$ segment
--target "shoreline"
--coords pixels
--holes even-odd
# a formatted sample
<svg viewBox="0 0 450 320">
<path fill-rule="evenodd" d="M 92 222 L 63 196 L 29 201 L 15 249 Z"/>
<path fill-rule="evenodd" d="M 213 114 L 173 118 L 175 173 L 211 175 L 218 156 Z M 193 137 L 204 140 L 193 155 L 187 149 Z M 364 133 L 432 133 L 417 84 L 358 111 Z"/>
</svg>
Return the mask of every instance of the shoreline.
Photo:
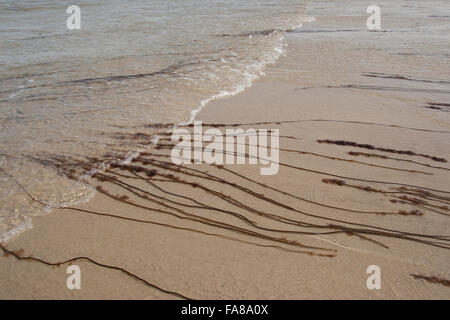
<svg viewBox="0 0 450 320">
<path fill-rule="evenodd" d="M 44 264 L 18 261 L 12 257 L 0 259 L 1 298 L 16 299 L 54 298 L 79 299 L 166 299 L 179 298 L 166 291 L 178 293 L 183 297 L 204 299 L 450 299 L 449 287 L 410 276 L 417 273 L 450 279 L 448 249 L 393 236 L 386 230 L 379 234 L 381 228 L 406 232 L 417 235 L 447 235 L 449 224 L 445 205 L 448 194 L 448 164 L 415 155 L 367 150 L 350 145 L 320 143 L 316 140 L 348 141 L 390 150 L 411 150 L 419 154 L 449 159 L 448 138 L 450 121 L 420 106 L 432 98 L 438 101 L 449 101 L 447 92 L 365 90 L 366 86 L 373 88 L 398 87 L 409 89 L 409 80 L 368 78 L 361 76 L 367 69 L 342 63 L 357 59 L 362 54 L 342 39 L 335 40 L 325 32 L 319 40 L 304 33 L 287 33 L 288 54 L 265 69 L 266 76 L 255 81 L 251 87 L 237 95 L 212 101 L 198 113 L 197 119 L 205 123 L 224 124 L 254 123 L 241 128 L 279 128 L 281 135 L 297 139 L 280 139 L 280 148 L 300 152 L 280 152 L 280 161 L 297 168 L 281 166 L 278 175 L 266 177 L 259 175 L 259 167 L 252 165 L 225 166 L 228 171 L 204 164 L 187 166 L 238 185 L 240 189 L 219 181 L 173 171 L 160 163 L 168 151 L 163 148 L 143 156 L 156 173 L 141 171 L 139 175 L 148 174 L 150 181 L 133 178 L 133 172 L 113 168 L 122 186 L 92 178 L 101 187 L 92 200 L 73 209 L 55 209 L 46 216 L 33 218 L 34 227 L 8 243 L 8 250 L 24 249 L 23 257 L 31 255 L 46 261 L 58 262 L 75 257 L 88 257 L 96 262 L 122 268 L 167 292 L 148 286 L 116 269 L 103 268 L 83 259 L 71 263 L 81 266 L 82 290 L 67 290 L 66 264 L 55 269 Z M 382 275 L 381 290 L 367 290 L 367 266 L 380 265 Z M 403 185 L 432 189 L 430 194 L 398 189 Z M 324 235 L 319 231 L 333 229 L 332 224 L 345 226 L 344 232 Z M 326 28 L 326 17 L 320 17 L 307 28 Z M 329 119 L 325 122 L 276 123 L 296 119 Z M 389 68 L 369 59 L 369 68 L 381 72 Z M 400 192 L 399 196 L 419 198 L 427 203 L 416 203 L 386 192 Z M 373 153 L 387 158 L 352 155 L 348 152 Z M 355 124 L 359 122 L 395 125 L 400 127 Z M 275 220 L 260 213 L 278 215 L 284 220 Z M 301 226 L 284 223 L 288 219 L 302 222 Z M 292 230 L 314 233 L 310 234 L 291 234 Z M 407 128 L 421 128 L 435 131 L 416 131 Z M 141 159 L 132 165 L 147 166 Z M 171 174 L 179 178 L 167 184 Z M 354 226 L 371 232 L 358 233 Z M 407 214 L 419 209 L 423 215 Z M 318 48 L 322 49 L 319 61 L 316 60 Z M 333 258 L 318 255 L 332 252 Z M 149 203 L 145 193 L 157 202 Z M 148 182 L 156 184 L 161 190 L 149 186 Z M 347 87 L 356 82 L 361 88 Z M 256 224 L 250 226 L 241 216 Z M 210 194 L 207 190 L 216 190 L 219 194 Z M 193 188 L 178 183 L 189 182 Z M 255 233 L 241 233 L 241 228 Z M 434 241 L 447 244 L 443 238 Z M 285 238 L 302 244 L 289 243 Z M 333 52 L 339 47 L 343 52 Z"/>
<path fill-rule="evenodd" d="M 266 63 L 256 73 L 258 74 L 252 74 L 250 78 L 246 78 L 241 82 L 235 85 L 234 91 L 229 91 L 224 89 L 218 93 L 211 96 L 200 101 L 198 107 L 189 111 L 190 117 L 189 121 L 181 121 L 171 124 L 172 128 L 162 133 L 172 132 L 176 128 L 180 126 L 192 124 L 195 120 L 195 116 L 211 102 L 218 99 L 222 99 L 232 97 L 243 92 L 252 87 L 253 82 L 265 75 L 263 71 L 266 66 L 275 63 L 283 53 L 283 50 L 276 46 L 273 51 L 278 53 L 278 55 L 272 58 L 272 60 Z M 0 237 L 0 242 L 6 243 L 30 229 L 33 227 L 32 219 L 49 214 L 53 210 L 60 208 L 75 206 L 81 204 L 88 203 L 95 195 L 95 190 L 92 190 L 92 193 L 86 195 L 84 199 L 79 199 L 73 202 L 68 205 L 64 203 L 60 203 L 52 205 L 47 205 L 38 216 L 31 216 L 29 222 L 17 226 Z M 146 148 L 135 151 L 130 151 L 128 157 L 123 160 L 118 159 L 103 165 L 98 169 L 93 169 L 92 172 L 87 172 L 80 180 L 85 180 L 89 178 L 94 174 L 108 168 L 111 164 L 116 162 L 121 163 L 129 163 L 141 153 L 147 151 L 148 145 Z M 155 145 L 160 137 L 158 134 L 155 134 L 150 147 L 151 148 Z M 297 29 L 303 25 L 299 25 L 289 30 Z M 283 47 L 283 37 L 280 41 L 280 46 Z"/>
</svg>

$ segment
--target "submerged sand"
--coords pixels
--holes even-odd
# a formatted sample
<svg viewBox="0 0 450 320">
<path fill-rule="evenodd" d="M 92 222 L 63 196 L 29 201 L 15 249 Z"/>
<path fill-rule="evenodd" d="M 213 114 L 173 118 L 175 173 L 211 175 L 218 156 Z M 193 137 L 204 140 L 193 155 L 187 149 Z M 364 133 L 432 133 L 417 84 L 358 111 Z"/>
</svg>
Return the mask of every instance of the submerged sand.
<svg viewBox="0 0 450 320">
<path fill-rule="evenodd" d="M 280 162 L 284 164 L 274 176 L 261 176 L 257 165 L 227 165 L 223 168 L 202 164 L 189 166 L 173 171 L 173 166 L 157 161 L 169 161 L 169 141 L 161 140 L 160 146 L 131 164 L 145 169 L 115 168 L 105 174 L 119 180 L 119 185 L 101 178 L 91 180 L 92 185 L 101 187 L 92 201 L 73 208 L 59 209 L 46 216 L 33 219 L 33 228 L 8 243 L 8 250 L 24 250 L 22 257 L 32 256 L 48 262 L 57 262 L 79 257 L 89 257 L 91 261 L 81 259 L 69 262 L 80 266 L 82 277 L 81 290 L 67 290 L 67 263 L 55 268 L 39 261 L 20 261 L 12 256 L 0 258 L 0 299 L 64 298 L 69 299 L 168 299 L 184 297 L 204 299 L 450 299 L 450 288 L 443 284 L 414 278 L 412 274 L 450 279 L 449 230 L 450 165 L 439 158 L 449 159 L 450 123 L 443 103 L 450 101 L 448 86 L 411 80 L 409 69 L 416 68 L 426 58 L 387 54 L 371 55 L 370 46 L 364 51 L 358 50 L 358 45 L 327 32 L 317 38 L 298 32 L 287 35 L 287 55 L 267 70 L 266 76 L 256 82 L 252 88 L 234 97 L 211 102 L 196 118 L 206 124 L 222 124 L 216 127 L 223 131 L 235 124 L 244 129 L 280 129 Z M 381 271 L 381 290 L 369 290 L 366 285 L 370 265 L 379 266 Z M 328 27 L 325 17 L 308 25 L 309 31 Z M 434 79 L 448 79 L 448 73 L 436 71 Z M 434 66 L 422 65 L 422 79 Z M 325 139 L 355 143 L 317 143 Z M 441 109 L 426 108 L 433 103 L 441 103 Z M 391 76 L 403 72 L 405 80 Z M 354 152 L 380 155 L 368 157 Z M 413 151 L 409 155 L 398 151 Z"/>
</svg>

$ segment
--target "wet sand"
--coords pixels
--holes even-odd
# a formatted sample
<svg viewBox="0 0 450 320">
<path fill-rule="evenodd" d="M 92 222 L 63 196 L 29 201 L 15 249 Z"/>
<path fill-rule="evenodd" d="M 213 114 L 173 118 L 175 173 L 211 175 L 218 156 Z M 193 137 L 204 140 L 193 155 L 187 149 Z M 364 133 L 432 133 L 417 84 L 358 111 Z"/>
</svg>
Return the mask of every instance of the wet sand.
<svg viewBox="0 0 450 320">
<path fill-rule="evenodd" d="M 450 122 L 444 104 L 449 103 L 448 74 L 439 70 L 434 64 L 419 64 L 426 58 L 383 53 L 372 55 L 370 46 L 358 49 L 358 44 L 319 30 L 328 30 L 327 17 L 323 18 L 286 37 L 287 55 L 266 70 L 266 76 L 254 83 L 253 87 L 236 96 L 211 102 L 195 118 L 207 124 L 218 124 L 217 129 L 239 128 L 280 129 L 280 170 L 275 176 L 261 176 L 257 165 L 227 165 L 223 168 L 204 164 L 175 168 L 170 163 L 170 141 L 162 139 L 159 146 L 127 166 L 117 166 L 89 181 L 99 189 L 93 200 L 75 208 L 58 209 L 46 216 L 33 219 L 33 228 L 8 243 L 8 250 L 25 250 L 18 255 L 55 263 L 79 257 L 86 257 L 58 266 L 49 266 L 41 261 L 19 260 L 12 256 L 0 258 L 0 298 L 129 299 L 179 299 L 450 299 L 449 285 L 414 278 L 411 274 L 450 279 L 449 199 L 450 195 L 449 150 Z M 68 290 L 66 268 L 70 263 L 80 266 L 82 275 L 81 290 Z M 366 285 L 370 264 L 381 268 L 381 290 L 369 290 Z M 350 19 L 349 29 L 359 26 L 358 20 Z M 408 72 L 421 65 L 420 72 Z M 354 35 L 360 38 L 363 30 Z"/>
</svg>

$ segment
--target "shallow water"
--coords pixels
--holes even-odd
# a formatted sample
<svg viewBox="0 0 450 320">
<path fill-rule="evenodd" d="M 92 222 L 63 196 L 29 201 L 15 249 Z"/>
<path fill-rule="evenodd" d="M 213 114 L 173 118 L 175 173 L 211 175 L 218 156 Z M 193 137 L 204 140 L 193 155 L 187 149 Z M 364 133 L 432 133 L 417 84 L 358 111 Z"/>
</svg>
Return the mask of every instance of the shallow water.
<svg viewBox="0 0 450 320">
<path fill-rule="evenodd" d="M 31 1 L 0 1 L 0 240 L 5 240 L 31 226 L 31 216 L 46 213 L 52 208 L 87 200 L 94 193 L 88 186 L 59 176 L 53 159 L 85 159 L 89 157 L 118 157 L 125 159 L 150 146 L 151 137 L 158 129 L 148 124 L 189 121 L 198 109 L 212 99 L 241 91 L 260 75 L 265 65 L 273 62 L 282 54 L 284 30 L 300 26 L 307 18 L 303 0 L 279 0 L 221 1 L 217 0 L 79 1 L 81 12 L 81 30 L 68 30 L 66 25 L 68 1 Z"/>
</svg>

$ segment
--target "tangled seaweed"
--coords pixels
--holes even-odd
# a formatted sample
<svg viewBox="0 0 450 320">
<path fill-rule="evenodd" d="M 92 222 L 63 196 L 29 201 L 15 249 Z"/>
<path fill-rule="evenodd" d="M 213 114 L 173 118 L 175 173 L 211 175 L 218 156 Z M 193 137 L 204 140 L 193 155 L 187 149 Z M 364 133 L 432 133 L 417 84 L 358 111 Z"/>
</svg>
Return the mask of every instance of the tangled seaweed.
<svg viewBox="0 0 450 320">
<path fill-rule="evenodd" d="M 226 166 L 213 164 L 201 166 L 177 165 L 170 161 L 171 155 L 167 152 L 175 146 L 170 140 L 170 133 L 164 130 L 171 128 L 174 124 L 150 124 L 145 126 L 163 130 L 154 135 L 138 132 L 131 134 L 118 133 L 110 136 L 122 145 L 132 141 L 144 146 L 152 145 L 148 141 L 158 136 L 160 140 L 154 147 L 127 162 L 123 152 L 114 149 L 100 157 L 78 159 L 55 155 L 44 155 L 30 159 L 44 166 L 54 168 L 61 176 L 91 185 L 100 194 L 121 204 L 121 208 L 139 209 L 150 214 L 153 219 L 128 217 L 123 214 L 88 210 L 75 207 L 62 208 L 65 212 L 90 215 L 130 223 L 136 223 L 197 234 L 207 237 L 213 237 L 270 250 L 278 250 L 291 254 L 300 254 L 324 258 L 333 258 L 338 254 L 337 250 L 324 246 L 319 246 L 309 243 L 311 236 L 342 234 L 388 250 L 389 246 L 382 241 L 394 238 L 403 241 L 409 241 L 446 250 L 450 249 L 450 236 L 418 233 L 395 229 L 384 225 L 382 216 L 396 215 L 400 218 L 408 216 L 418 219 L 431 212 L 448 216 L 450 200 L 449 191 L 392 181 L 385 181 L 346 176 L 299 166 L 295 164 L 280 162 L 279 164 L 300 175 L 305 172 L 315 175 L 323 182 L 331 186 L 351 188 L 364 192 L 385 195 L 391 203 L 406 207 L 389 211 L 358 210 L 323 202 L 259 181 L 255 178 L 238 172 Z M 4 255 L 11 255 L 20 260 L 43 263 L 49 265 L 60 265 L 77 260 L 86 260 L 101 267 L 121 271 L 153 288 L 180 298 L 189 297 L 157 286 L 121 267 L 103 264 L 88 257 L 77 257 L 61 262 L 49 262 L 42 259 L 24 256 L 21 252 L 9 250 L 1 245 Z M 355 165 L 407 172 L 411 174 L 432 174 L 423 171 L 391 167 L 302 150 L 279 148 L 280 152 L 317 157 L 330 161 L 350 162 Z M 326 139 L 317 142 L 362 148 L 409 156 L 418 156 L 441 162 L 448 162 L 444 158 L 402 150 L 389 149 L 348 141 Z M 323 208 L 335 212 L 381 216 L 376 223 L 369 224 L 358 222 L 346 216 L 331 217 L 303 207 L 302 203 L 310 204 L 309 208 Z M 372 154 L 350 151 L 348 155 L 388 159 L 395 159 L 384 155 Z M 31 201 L 47 205 L 18 184 Z M 158 220 L 158 215 L 170 216 L 176 223 L 168 223 Z M 406 161 L 436 169 L 447 169 L 398 158 L 399 161 Z M 205 124 L 212 127 L 239 126 L 244 124 Z M 248 204 L 250 199 L 261 205 L 265 209 Z M 299 140 L 291 136 L 279 136 L 283 139 Z M 293 199 L 292 203 L 285 203 L 284 196 Z M 186 194 L 176 190 L 192 190 L 196 191 Z M 290 123 L 296 121 L 284 121 L 276 124 Z M 261 122 L 254 125 L 268 124 L 272 122 Z M 231 152 L 235 156 L 242 154 Z"/>
</svg>

